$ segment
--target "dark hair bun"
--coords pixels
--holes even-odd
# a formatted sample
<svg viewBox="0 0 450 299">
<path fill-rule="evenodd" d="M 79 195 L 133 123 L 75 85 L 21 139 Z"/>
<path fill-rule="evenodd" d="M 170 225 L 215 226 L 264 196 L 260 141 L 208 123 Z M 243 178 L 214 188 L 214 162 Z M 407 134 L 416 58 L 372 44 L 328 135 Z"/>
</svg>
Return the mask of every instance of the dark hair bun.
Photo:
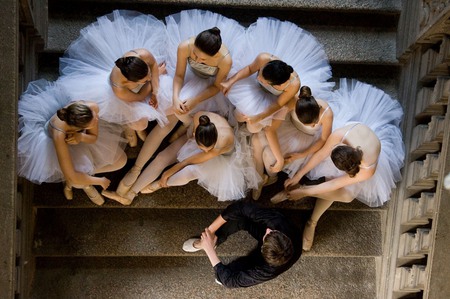
<svg viewBox="0 0 450 299">
<path fill-rule="evenodd" d="M 199 118 L 199 125 L 204 126 L 206 126 L 210 124 L 210 120 L 208 116 L 204 115 L 201 115 Z"/>
<path fill-rule="evenodd" d="M 218 27 L 214 27 L 208 30 L 211 34 L 220 35 L 221 32 L 219 28 Z"/>
<path fill-rule="evenodd" d="M 312 97 L 312 93 L 310 88 L 307 86 L 303 86 L 300 88 L 299 97 L 299 98 L 306 99 L 308 99 Z"/>
<path fill-rule="evenodd" d="M 67 113 L 67 108 L 62 108 L 57 111 L 57 114 L 58 118 L 62 120 L 63 121 L 67 121 L 67 117 L 68 111 Z"/>
</svg>

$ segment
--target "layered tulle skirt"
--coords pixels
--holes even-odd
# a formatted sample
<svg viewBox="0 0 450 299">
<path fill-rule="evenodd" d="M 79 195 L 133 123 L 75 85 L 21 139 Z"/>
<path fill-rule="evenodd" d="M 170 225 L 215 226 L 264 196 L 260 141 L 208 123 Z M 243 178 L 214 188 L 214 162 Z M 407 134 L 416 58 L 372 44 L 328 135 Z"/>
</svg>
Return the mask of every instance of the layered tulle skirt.
<svg viewBox="0 0 450 299">
<path fill-rule="evenodd" d="M 250 64 L 260 53 L 265 52 L 274 55 L 292 67 L 298 73 L 302 86 L 306 85 L 310 87 L 314 96 L 318 98 L 326 98 L 334 85 L 334 82 L 327 82 L 331 77 L 331 69 L 325 52 L 322 46 L 313 35 L 292 23 L 271 18 L 265 18 L 261 17 L 246 30 L 245 41 L 244 47 L 240 47 L 244 54 L 238 56 L 234 63 L 236 68 L 240 69 Z M 249 77 L 239 81 L 234 84 L 227 95 L 229 99 L 239 112 L 246 115 L 255 115 L 264 111 L 277 100 L 276 96 L 264 90 L 259 84 L 256 79 L 256 73 Z M 286 114 L 275 114 L 262 121 L 263 125 L 271 125 L 271 118 L 282 119 Z"/>
<path fill-rule="evenodd" d="M 212 194 L 217 197 L 219 201 L 236 200 L 244 198 L 248 190 L 257 188 L 258 184 L 261 180 L 261 178 L 255 169 L 251 152 L 245 133 L 241 131 L 236 131 L 235 146 L 232 152 L 220 155 L 200 164 L 194 164 L 189 166 L 195 173 L 198 178 L 198 183 Z M 190 138 L 184 146 L 180 149 L 177 158 L 180 162 L 196 154 L 201 152 L 196 143 L 195 138 Z"/>
<path fill-rule="evenodd" d="M 404 164 L 405 148 L 401 131 L 399 127 L 403 114 L 403 110 L 399 102 L 393 99 L 381 90 L 373 86 L 354 80 L 341 79 L 339 89 L 334 92 L 333 98 L 339 106 L 334 115 L 333 130 L 340 128 L 350 123 L 363 123 L 373 130 L 381 142 L 381 149 L 375 174 L 368 180 L 345 187 L 355 198 L 372 207 L 380 206 L 390 199 L 391 190 L 395 187 L 395 183 L 401 179 L 401 175 L 400 171 Z M 308 173 L 310 178 L 315 179 L 324 176 L 329 179 L 344 175 L 347 175 L 335 167 L 329 156 L 328 158 Z"/>
<path fill-rule="evenodd" d="M 121 100 L 113 93 L 109 77 L 115 61 L 128 51 L 139 48 L 144 48 L 151 52 L 159 63 L 166 61 L 166 53 L 167 33 L 164 23 L 152 16 L 133 11 L 121 10 L 115 10 L 110 14 L 100 17 L 96 21 L 81 30 L 79 38 L 71 43 L 60 62 L 61 83 L 67 91 L 70 98 L 74 100 L 83 99 L 97 102 L 100 108 L 100 117 L 107 121 L 120 124 L 126 124 L 135 122 L 141 119 L 157 120 L 161 126 L 167 121 L 166 116 L 167 109 L 173 104 L 171 98 L 164 97 L 163 93 L 157 95 L 159 106 L 156 110 L 148 104 L 148 100 L 137 102 L 125 102 Z M 160 88 L 172 88 L 172 78 L 167 75 L 160 75 Z"/>
<path fill-rule="evenodd" d="M 65 179 L 60 167 L 53 141 L 48 132 L 48 122 L 57 111 L 70 103 L 70 99 L 57 80 L 55 83 L 39 80 L 30 83 L 27 90 L 23 93 L 19 102 L 19 132 L 20 136 L 18 140 L 18 175 L 38 184 L 45 182 L 59 182 Z M 98 136 L 96 142 L 92 144 L 81 143 L 76 145 L 68 145 L 72 162 L 76 171 L 90 174 L 94 174 L 96 170 L 116 162 L 122 154 L 126 144 L 121 137 L 122 127 L 100 120 Z"/>
</svg>

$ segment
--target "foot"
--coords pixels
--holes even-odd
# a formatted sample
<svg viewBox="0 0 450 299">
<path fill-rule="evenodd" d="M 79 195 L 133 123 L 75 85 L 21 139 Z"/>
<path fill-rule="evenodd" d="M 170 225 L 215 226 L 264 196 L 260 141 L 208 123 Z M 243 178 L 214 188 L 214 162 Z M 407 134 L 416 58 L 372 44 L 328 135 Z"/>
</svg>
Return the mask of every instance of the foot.
<svg viewBox="0 0 450 299">
<path fill-rule="evenodd" d="M 253 200 L 258 200 L 261 194 L 263 186 L 267 183 L 268 179 L 268 176 L 264 174 L 263 177 L 263 181 L 258 184 L 258 188 L 252 190 L 252 196 Z"/>
<path fill-rule="evenodd" d="M 145 141 L 145 140 L 147 136 L 147 131 L 145 130 L 141 130 L 143 131 L 135 131 L 137 132 L 137 136 L 138 136 L 140 140 Z"/>
<path fill-rule="evenodd" d="M 132 202 L 135 196 L 131 190 L 126 194 L 124 194 L 128 197 L 123 197 L 118 194 L 118 193 L 113 191 L 103 190 L 102 193 L 102 195 L 108 198 L 116 201 L 122 204 L 123 205 L 130 205 Z"/>
<path fill-rule="evenodd" d="M 64 195 L 67 200 L 72 200 L 73 198 L 73 191 L 71 186 L 70 186 L 66 183 L 63 190 Z"/>
<path fill-rule="evenodd" d="M 271 185 L 277 182 L 278 180 L 278 176 L 276 175 L 272 176 L 268 176 L 268 179 L 264 185 L 263 185 L 264 187 L 267 186 Z"/>
<path fill-rule="evenodd" d="M 274 204 L 277 204 L 288 199 L 287 192 L 284 190 L 278 193 L 269 200 Z"/>
<path fill-rule="evenodd" d="M 128 141 L 129 146 L 132 147 L 136 147 L 138 142 L 135 130 L 130 129 L 126 129 L 125 132 L 125 136 Z"/>
<path fill-rule="evenodd" d="M 117 194 L 123 197 L 124 197 L 126 193 L 130 190 L 132 186 L 139 176 L 141 172 L 142 168 L 138 166 L 134 165 L 128 172 L 120 182 L 116 190 Z"/>
<path fill-rule="evenodd" d="M 306 224 L 304 229 L 303 236 L 303 246 L 302 246 L 304 251 L 310 251 L 311 247 L 312 247 L 315 233 L 315 229 L 317 224 L 317 221 L 316 221 L 309 219 Z"/>
<path fill-rule="evenodd" d="M 100 193 L 98 192 L 96 188 L 91 185 L 87 186 L 82 188 L 92 202 L 97 205 L 103 205 L 104 201 L 104 199 Z"/>
<path fill-rule="evenodd" d="M 162 187 L 159 185 L 159 181 L 155 181 L 149 184 L 140 191 L 143 194 L 149 194 L 154 192 L 160 189 Z"/>
<path fill-rule="evenodd" d="M 188 252 L 196 252 L 202 250 L 202 248 L 199 248 L 199 247 L 201 240 L 202 239 L 196 238 L 191 238 L 184 242 L 182 247 L 183 251 Z"/>
</svg>

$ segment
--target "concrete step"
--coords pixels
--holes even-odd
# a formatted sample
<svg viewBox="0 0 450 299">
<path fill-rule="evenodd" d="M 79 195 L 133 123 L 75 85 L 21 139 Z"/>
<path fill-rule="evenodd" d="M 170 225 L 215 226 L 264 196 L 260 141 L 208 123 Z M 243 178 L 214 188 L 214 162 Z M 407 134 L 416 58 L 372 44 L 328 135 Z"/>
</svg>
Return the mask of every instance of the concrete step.
<svg viewBox="0 0 450 299">
<path fill-rule="evenodd" d="M 194 181 L 184 186 L 179 186 L 159 190 L 151 194 L 140 194 L 136 197 L 131 205 L 126 207 L 112 200 L 105 198 L 105 203 L 101 208 L 149 209 L 147 208 L 176 209 L 223 209 L 231 202 L 220 202 L 213 196 Z M 78 189 L 73 189 L 74 199 L 69 201 L 65 199 L 62 191 L 64 186 L 60 183 L 36 185 L 34 189 L 35 194 L 33 205 L 38 208 L 99 208 L 93 204 L 82 190 Z M 283 173 L 278 173 L 279 180 L 274 184 L 263 188 L 262 195 L 258 201 L 262 206 L 273 207 L 275 206 L 270 202 L 270 198 L 280 191 L 284 189 L 284 181 L 288 176 Z M 362 211 L 383 210 L 387 208 L 387 203 L 385 206 L 377 208 L 371 208 L 355 199 L 352 203 L 334 203 L 331 209 L 344 210 L 357 210 Z M 309 210 L 313 208 L 314 202 L 314 198 L 306 198 L 302 200 L 293 202 L 287 201 L 278 204 L 277 207 L 289 209 Z M 109 190 L 115 190 L 120 180 L 134 162 L 130 160 L 124 169 L 111 173 L 104 174 L 112 181 Z M 251 198 L 251 194 L 247 194 L 247 198 Z"/>
<path fill-rule="evenodd" d="M 397 65 L 398 62 L 395 56 L 396 42 L 396 35 L 395 31 L 390 31 L 380 30 L 364 27 L 345 27 L 310 26 L 303 28 L 310 32 L 322 43 L 331 63 L 347 63 L 349 62 L 361 64 L 380 64 Z M 73 40 L 77 39 L 80 30 L 94 21 L 95 17 L 85 19 L 79 18 L 68 18 L 65 14 L 60 17 L 53 17 L 49 20 L 47 52 L 64 52 Z"/>
<path fill-rule="evenodd" d="M 60 258 L 38 258 L 35 285 L 31 299 L 61 299 L 96 298 L 121 299 L 125 298 L 138 299 L 150 298 L 154 299 L 201 298 L 290 298 L 307 299 L 346 298 L 371 299 L 376 298 L 376 286 L 375 282 L 376 260 L 372 257 L 324 257 L 304 256 L 290 269 L 272 281 L 249 288 L 239 289 L 227 289 L 214 282 L 214 273 L 207 257 L 184 257 L 174 257 L 169 259 L 162 257 L 128 258 L 74 258 L 70 259 Z"/>
<path fill-rule="evenodd" d="M 221 210 L 207 209 L 38 209 L 34 251 L 36 256 L 95 256 L 99 257 L 108 256 L 187 256 L 180 248 L 184 241 L 190 237 L 197 235 L 218 216 Z M 327 211 L 317 227 L 315 243 L 312 251 L 306 255 L 334 256 L 381 256 L 381 227 L 383 211 L 372 211 Z M 232 236 L 229 241 L 218 248 L 219 255 L 226 256 L 238 256 L 247 254 L 256 244 L 254 238 L 243 232 Z M 309 216 L 308 212 L 299 210 L 282 209 L 297 227 L 300 236 L 304 224 Z M 204 255 L 203 250 L 193 255 Z"/>
</svg>

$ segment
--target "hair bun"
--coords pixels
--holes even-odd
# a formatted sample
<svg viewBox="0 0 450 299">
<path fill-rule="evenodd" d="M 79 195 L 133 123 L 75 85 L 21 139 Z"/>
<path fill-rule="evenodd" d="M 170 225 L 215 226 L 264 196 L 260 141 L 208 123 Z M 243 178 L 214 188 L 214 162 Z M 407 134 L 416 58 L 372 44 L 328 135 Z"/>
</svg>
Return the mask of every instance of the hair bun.
<svg viewBox="0 0 450 299">
<path fill-rule="evenodd" d="M 199 125 L 204 126 L 206 126 L 210 124 L 210 120 L 208 116 L 204 115 L 201 115 L 199 118 Z"/>
<path fill-rule="evenodd" d="M 220 35 L 221 32 L 219 28 L 218 27 L 214 27 L 208 30 L 208 31 L 213 34 Z"/>
<path fill-rule="evenodd" d="M 306 99 L 308 99 L 312 97 L 312 93 L 310 87 L 306 86 L 302 86 L 300 89 L 299 96 L 299 98 Z"/>
</svg>

